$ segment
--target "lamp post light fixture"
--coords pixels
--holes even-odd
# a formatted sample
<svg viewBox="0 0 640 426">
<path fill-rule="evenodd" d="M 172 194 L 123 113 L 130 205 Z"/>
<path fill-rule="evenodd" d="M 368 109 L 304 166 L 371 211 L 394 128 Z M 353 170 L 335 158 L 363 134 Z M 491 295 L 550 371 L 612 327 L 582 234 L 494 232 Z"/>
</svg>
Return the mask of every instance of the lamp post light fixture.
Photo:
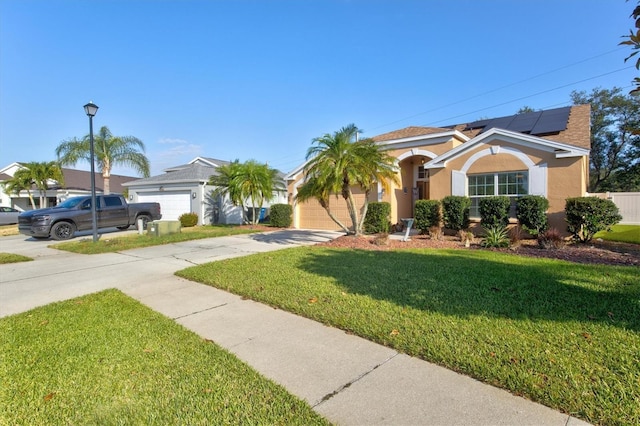
<svg viewBox="0 0 640 426">
<path fill-rule="evenodd" d="M 97 233 L 96 200 L 95 177 L 94 143 L 93 132 L 93 118 L 96 114 L 99 107 L 90 101 L 88 104 L 84 105 L 84 109 L 89 119 L 90 131 L 89 135 L 90 143 L 90 160 L 91 182 L 91 211 L 92 221 L 93 243 L 97 242 L 98 238 Z"/>
</svg>

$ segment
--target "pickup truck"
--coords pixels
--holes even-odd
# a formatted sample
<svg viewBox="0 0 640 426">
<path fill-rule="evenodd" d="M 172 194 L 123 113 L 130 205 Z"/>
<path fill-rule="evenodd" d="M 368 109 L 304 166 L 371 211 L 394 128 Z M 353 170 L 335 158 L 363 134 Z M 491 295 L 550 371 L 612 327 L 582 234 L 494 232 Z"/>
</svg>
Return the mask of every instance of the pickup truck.
<svg viewBox="0 0 640 426">
<path fill-rule="evenodd" d="M 92 230 L 91 196 L 80 196 L 70 198 L 53 207 L 27 211 L 20 214 L 18 218 L 18 227 L 20 233 L 37 239 L 52 238 L 56 240 L 64 240 L 72 238 L 77 231 Z M 136 203 L 128 204 L 122 195 L 96 195 L 96 207 L 97 228 L 117 227 L 119 229 L 124 230 L 137 223 L 138 219 L 141 219 L 145 228 L 148 221 L 158 220 L 162 217 L 159 203 Z"/>
</svg>

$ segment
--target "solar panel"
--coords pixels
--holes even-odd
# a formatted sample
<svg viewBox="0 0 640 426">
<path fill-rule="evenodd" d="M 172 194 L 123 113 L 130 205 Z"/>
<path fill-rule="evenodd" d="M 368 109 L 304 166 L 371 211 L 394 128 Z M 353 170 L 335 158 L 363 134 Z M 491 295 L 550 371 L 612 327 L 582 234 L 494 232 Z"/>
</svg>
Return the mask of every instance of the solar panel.
<svg viewBox="0 0 640 426">
<path fill-rule="evenodd" d="M 520 114 L 516 115 L 513 120 L 509 125 L 508 130 L 510 130 L 525 133 L 530 133 L 542 115 L 542 111 L 535 111 L 537 112 L 532 112 Z"/>
<path fill-rule="evenodd" d="M 495 118 L 479 120 L 472 123 L 468 124 L 464 130 L 469 130 L 481 128 L 481 133 L 493 128 L 499 128 L 507 130 L 535 135 L 545 134 L 558 132 L 566 129 L 571 107 L 565 107 L 548 110 L 531 112 Z"/>
<path fill-rule="evenodd" d="M 537 135 L 542 134 L 558 132 L 566 129 L 571 107 L 565 107 L 543 111 L 540 119 L 532 129 L 531 134 Z"/>
</svg>

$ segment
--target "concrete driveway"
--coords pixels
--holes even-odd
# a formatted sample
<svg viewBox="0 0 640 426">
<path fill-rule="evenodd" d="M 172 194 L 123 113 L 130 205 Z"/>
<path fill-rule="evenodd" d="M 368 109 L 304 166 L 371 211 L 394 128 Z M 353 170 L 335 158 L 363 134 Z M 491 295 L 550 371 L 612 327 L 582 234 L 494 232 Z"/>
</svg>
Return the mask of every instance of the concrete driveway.
<svg viewBox="0 0 640 426">
<path fill-rule="evenodd" d="M 20 254 L 34 258 L 34 261 L 0 265 L 0 317 L 14 314 L 53 302 L 59 301 L 110 288 L 117 288 L 129 294 L 144 289 L 155 291 L 164 282 L 174 283 L 179 279 L 172 273 L 189 266 L 229 258 L 301 245 L 313 244 L 333 238 L 339 234 L 334 232 L 299 230 L 283 230 L 268 233 L 243 235 L 197 240 L 132 250 L 124 252 L 95 255 L 82 255 L 49 248 L 56 241 L 46 240 L 37 240 L 20 235 L 0 238 L 0 252 Z"/>
</svg>

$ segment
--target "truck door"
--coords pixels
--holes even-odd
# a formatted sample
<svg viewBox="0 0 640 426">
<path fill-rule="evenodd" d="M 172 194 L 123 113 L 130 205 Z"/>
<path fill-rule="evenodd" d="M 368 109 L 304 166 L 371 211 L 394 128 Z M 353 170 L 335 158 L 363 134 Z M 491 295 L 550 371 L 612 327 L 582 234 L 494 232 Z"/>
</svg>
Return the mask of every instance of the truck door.
<svg viewBox="0 0 640 426">
<path fill-rule="evenodd" d="M 116 195 L 107 195 L 100 197 L 102 198 L 102 202 L 100 218 L 101 218 L 100 227 L 117 227 L 127 225 L 129 225 L 128 210 L 121 197 Z"/>
</svg>

